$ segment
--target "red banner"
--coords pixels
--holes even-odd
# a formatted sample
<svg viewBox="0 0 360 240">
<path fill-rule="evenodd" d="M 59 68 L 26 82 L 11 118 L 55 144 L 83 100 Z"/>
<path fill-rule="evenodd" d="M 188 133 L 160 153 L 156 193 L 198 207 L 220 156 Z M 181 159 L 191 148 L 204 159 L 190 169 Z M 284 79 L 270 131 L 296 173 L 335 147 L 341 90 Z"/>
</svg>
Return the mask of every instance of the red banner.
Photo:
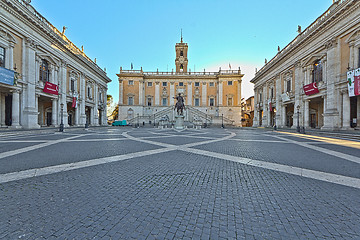
<svg viewBox="0 0 360 240">
<path fill-rule="evenodd" d="M 354 92 L 355 96 L 356 96 L 360 95 L 360 68 L 359 68 L 355 70 L 354 79 Z"/>
<path fill-rule="evenodd" d="M 312 95 L 318 93 L 319 93 L 319 91 L 316 85 L 316 83 L 310 83 L 312 84 L 305 85 L 303 88 L 306 95 Z"/>
<path fill-rule="evenodd" d="M 76 97 L 73 97 L 72 107 L 75 108 L 76 108 Z"/>
<path fill-rule="evenodd" d="M 46 82 L 44 87 L 43 92 L 52 94 L 59 95 L 58 91 L 59 89 L 57 85 L 49 82 Z"/>
</svg>

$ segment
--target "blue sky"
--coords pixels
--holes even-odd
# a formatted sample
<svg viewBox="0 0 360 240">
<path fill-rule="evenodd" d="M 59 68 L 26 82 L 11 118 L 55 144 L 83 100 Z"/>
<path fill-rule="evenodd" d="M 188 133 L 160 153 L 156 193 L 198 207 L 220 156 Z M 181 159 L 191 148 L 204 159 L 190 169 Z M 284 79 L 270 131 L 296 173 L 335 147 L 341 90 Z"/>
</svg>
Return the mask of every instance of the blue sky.
<svg viewBox="0 0 360 240">
<path fill-rule="evenodd" d="M 142 66 L 144 71 L 171 71 L 175 66 L 175 43 L 180 41 L 180 29 L 183 29 L 183 38 L 189 45 L 189 68 L 198 71 L 216 71 L 221 67 L 228 70 L 229 62 L 234 70 L 240 66 L 245 75 L 243 83 L 243 97 L 247 98 L 253 94 L 252 86 L 249 82 L 254 75 L 256 67 L 261 68 L 264 64 L 264 58 L 271 59 L 277 52 L 277 46 L 284 47 L 297 35 L 297 26 L 301 25 L 304 30 L 332 4 L 332 0 L 278 0 L 274 1 L 264 0 L 251 1 L 239 0 L 184 0 L 180 1 L 176 0 L 133 0 L 129 1 L 117 0 L 104 0 L 100 1 L 92 0 L 32 0 L 32 5 L 59 30 L 66 25 L 66 36 L 80 48 L 83 44 L 85 53 L 92 59 L 97 58 L 98 65 L 102 68 L 106 67 L 108 76 L 113 80 L 108 86 L 108 93 L 114 97 L 116 103 L 118 99 L 118 82 L 115 74 L 119 72 L 120 65 L 125 69 L 130 69 L 131 62 L 136 70 Z"/>
</svg>

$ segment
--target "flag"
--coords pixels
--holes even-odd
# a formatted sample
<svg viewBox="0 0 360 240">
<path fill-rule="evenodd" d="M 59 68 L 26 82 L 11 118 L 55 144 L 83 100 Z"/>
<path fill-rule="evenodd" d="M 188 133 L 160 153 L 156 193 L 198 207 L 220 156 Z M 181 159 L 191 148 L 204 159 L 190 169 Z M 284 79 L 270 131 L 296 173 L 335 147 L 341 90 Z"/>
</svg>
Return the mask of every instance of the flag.
<svg viewBox="0 0 360 240">
<path fill-rule="evenodd" d="M 229 67 L 231 71 L 231 66 L 229 62 Z"/>
<path fill-rule="evenodd" d="M 133 63 L 131 63 L 131 70 L 133 70 Z"/>
<path fill-rule="evenodd" d="M 356 96 L 360 95 L 360 68 L 359 68 L 355 70 L 354 79 L 354 92 L 355 96 Z"/>
<path fill-rule="evenodd" d="M 353 69 L 352 71 L 348 71 L 347 74 L 347 81 L 348 89 L 349 97 L 351 97 L 355 96 L 354 87 L 354 76 L 355 72 Z"/>
<path fill-rule="evenodd" d="M 73 97 L 72 107 L 75 108 L 76 108 L 76 104 L 77 106 L 76 101 L 76 97 Z"/>
</svg>

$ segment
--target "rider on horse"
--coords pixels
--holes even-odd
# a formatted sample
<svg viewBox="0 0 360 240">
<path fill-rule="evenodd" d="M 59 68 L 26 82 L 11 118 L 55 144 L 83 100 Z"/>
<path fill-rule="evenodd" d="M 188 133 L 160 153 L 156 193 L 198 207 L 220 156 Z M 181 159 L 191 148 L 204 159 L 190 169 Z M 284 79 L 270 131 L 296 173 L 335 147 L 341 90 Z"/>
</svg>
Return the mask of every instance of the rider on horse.
<svg viewBox="0 0 360 240">
<path fill-rule="evenodd" d="M 185 109 L 184 99 L 181 95 L 179 92 L 178 96 L 177 96 L 173 98 L 177 100 L 177 103 L 175 105 L 174 110 L 177 109 L 177 113 L 180 115 L 184 114 L 183 113 L 183 109 Z"/>
</svg>

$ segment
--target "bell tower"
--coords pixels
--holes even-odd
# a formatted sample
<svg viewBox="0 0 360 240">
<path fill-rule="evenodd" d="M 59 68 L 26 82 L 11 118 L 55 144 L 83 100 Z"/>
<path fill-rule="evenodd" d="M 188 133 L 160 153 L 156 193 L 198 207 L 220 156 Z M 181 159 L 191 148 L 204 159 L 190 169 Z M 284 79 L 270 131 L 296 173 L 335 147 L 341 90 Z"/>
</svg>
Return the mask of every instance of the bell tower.
<svg viewBox="0 0 360 240">
<path fill-rule="evenodd" d="M 183 42 L 182 31 L 181 32 L 181 41 L 180 43 L 176 43 L 175 47 L 176 55 L 175 63 L 176 67 L 176 72 L 187 72 L 188 60 L 187 56 L 188 50 L 188 44 Z"/>
</svg>

